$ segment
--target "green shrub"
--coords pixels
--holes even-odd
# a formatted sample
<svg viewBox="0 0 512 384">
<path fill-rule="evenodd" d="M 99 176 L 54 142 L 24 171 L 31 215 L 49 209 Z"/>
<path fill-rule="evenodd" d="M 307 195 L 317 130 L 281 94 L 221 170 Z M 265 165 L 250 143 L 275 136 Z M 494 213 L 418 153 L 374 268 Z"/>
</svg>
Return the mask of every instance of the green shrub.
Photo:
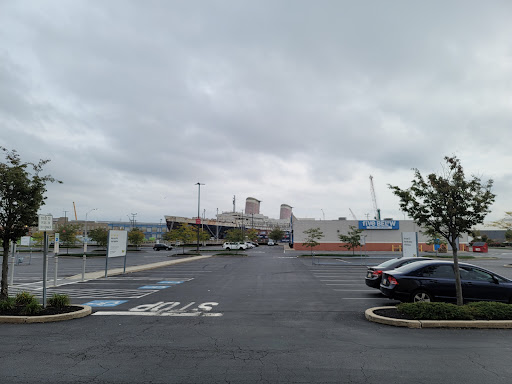
<svg viewBox="0 0 512 384">
<path fill-rule="evenodd" d="M 24 306 L 25 307 L 21 310 L 21 314 L 24 315 L 33 315 L 38 313 L 42 310 L 42 306 L 36 300 L 34 301 L 33 301 Z"/>
<path fill-rule="evenodd" d="M 407 315 L 416 320 L 471 320 L 472 316 L 464 307 L 448 303 L 436 302 L 418 302 L 416 303 L 402 303 L 397 306 L 399 312 Z"/>
<path fill-rule="evenodd" d="M 4 311 L 5 310 L 10 310 L 14 309 L 16 305 L 16 301 L 14 297 L 9 297 L 4 300 L 0 301 L 0 310 Z"/>
<path fill-rule="evenodd" d="M 17 305 L 27 305 L 33 302 L 34 302 L 38 303 L 36 297 L 28 292 L 24 291 L 22 291 L 17 294 L 15 298 L 15 301 Z"/>
<path fill-rule="evenodd" d="M 473 317 L 478 319 L 489 320 L 512 320 L 512 305 L 496 302 L 475 302 L 465 305 L 466 309 L 469 314 Z"/>
<path fill-rule="evenodd" d="M 68 295 L 64 294 L 56 294 L 54 293 L 52 297 L 48 299 L 47 304 L 52 307 L 58 308 L 62 308 L 70 305 L 70 299 Z"/>
</svg>

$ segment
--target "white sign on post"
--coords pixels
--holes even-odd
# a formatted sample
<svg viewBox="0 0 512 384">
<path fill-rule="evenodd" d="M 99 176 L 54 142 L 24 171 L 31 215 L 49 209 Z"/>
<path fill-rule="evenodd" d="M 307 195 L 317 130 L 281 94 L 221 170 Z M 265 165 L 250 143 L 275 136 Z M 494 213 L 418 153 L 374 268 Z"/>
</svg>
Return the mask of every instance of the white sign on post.
<svg viewBox="0 0 512 384">
<path fill-rule="evenodd" d="M 30 246 L 30 241 L 31 237 L 29 236 L 24 236 L 22 237 L 21 238 L 21 243 L 19 243 L 23 246 Z"/>
<path fill-rule="evenodd" d="M 402 235 L 402 257 L 418 257 L 418 236 L 417 232 L 403 232 Z"/>
<path fill-rule="evenodd" d="M 125 256 L 127 248 L 127 231 L 115 230 L 110 230 L 108 238 L 108 251 L 107 258 L 114 257 Z"/>
<path fill-rule="evenodd" d="M 38 230 L 41 231 L 49 231 L 53 230 L 53 219 L 52 215 L 39 215 L 38 218 Z"/>
<path fill-rule="evenodd" d="M 59 253 L 59 245 L 60 237 L 59 233 L 55 233 L 54 244 L 54 253 L 57 254 Z"/>
</svg>

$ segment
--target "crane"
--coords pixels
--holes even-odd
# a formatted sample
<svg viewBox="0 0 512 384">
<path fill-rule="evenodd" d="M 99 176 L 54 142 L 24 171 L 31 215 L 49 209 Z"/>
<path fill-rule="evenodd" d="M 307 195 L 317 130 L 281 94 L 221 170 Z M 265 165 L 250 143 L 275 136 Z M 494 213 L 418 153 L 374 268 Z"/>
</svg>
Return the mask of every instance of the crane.
<svg viewBox="0 0 512 384">
<path fill-rule="evenodd" d="M 357 221 L 357 218 L 354 213 L 351 209 L 350 207 L 349 210 L 351 214 L 351 215 L 355 221 L 356 219 Z"/>
<path fill-rule="evenodd" d="M 380 210 L 378 207 L 376 197 L 373 181 L 373 176 L 371 175 L 369 176 L 370 182 L 371 192 L 373 204 L 373 206 L 375 214 L 375 218 L 376 220 L 380 220 L 381 219 Z"/>
</svg>

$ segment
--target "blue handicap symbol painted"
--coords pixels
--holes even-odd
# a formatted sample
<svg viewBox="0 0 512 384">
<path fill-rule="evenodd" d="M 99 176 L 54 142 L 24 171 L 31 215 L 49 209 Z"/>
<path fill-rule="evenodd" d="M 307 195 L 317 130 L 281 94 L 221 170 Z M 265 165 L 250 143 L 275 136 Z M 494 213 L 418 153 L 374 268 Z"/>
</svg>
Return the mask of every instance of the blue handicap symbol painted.
<svg viewBox="0 0 512 384">
<path fill-rule="evenodd" d="M 159 290 L 168 288 L 171 286 L 154 285 L 147 285 L 145 286 L 140 287 L 137 289 Z"/>
<path fill-rule="evenodd" d="M 114 307 L 123 303 L 127 302 L 129 300 L 94 300 L 87 303 L 81 305 L 87 305 L 93 307 Z"/>
<path fill-rule="evenodd" d="M 185 281 L 162 281 L 158 282 L 158 284 L 180 284 L 184 282 Z"/>
</svg>

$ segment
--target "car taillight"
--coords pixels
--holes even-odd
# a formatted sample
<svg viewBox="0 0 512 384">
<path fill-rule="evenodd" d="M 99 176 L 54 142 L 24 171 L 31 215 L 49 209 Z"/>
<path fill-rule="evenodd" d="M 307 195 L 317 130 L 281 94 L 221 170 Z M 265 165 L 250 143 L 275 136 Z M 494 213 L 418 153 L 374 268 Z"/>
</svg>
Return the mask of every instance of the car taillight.
<svg viewBox="0 0 512 384">
<path fill-rule="evenodd" d="M 388 279 L 389 285 L 397 285 L 399 284 L 397 280 L 392 276 L 388 276 L 387 281 Z"/>
<path fill-rule="evenodd" d="M 382 275 L 382 270 L 374 270 L 373 272 L 372 270 L 372 275 L 374 276 L 378 276 Z"/>
</svg>

